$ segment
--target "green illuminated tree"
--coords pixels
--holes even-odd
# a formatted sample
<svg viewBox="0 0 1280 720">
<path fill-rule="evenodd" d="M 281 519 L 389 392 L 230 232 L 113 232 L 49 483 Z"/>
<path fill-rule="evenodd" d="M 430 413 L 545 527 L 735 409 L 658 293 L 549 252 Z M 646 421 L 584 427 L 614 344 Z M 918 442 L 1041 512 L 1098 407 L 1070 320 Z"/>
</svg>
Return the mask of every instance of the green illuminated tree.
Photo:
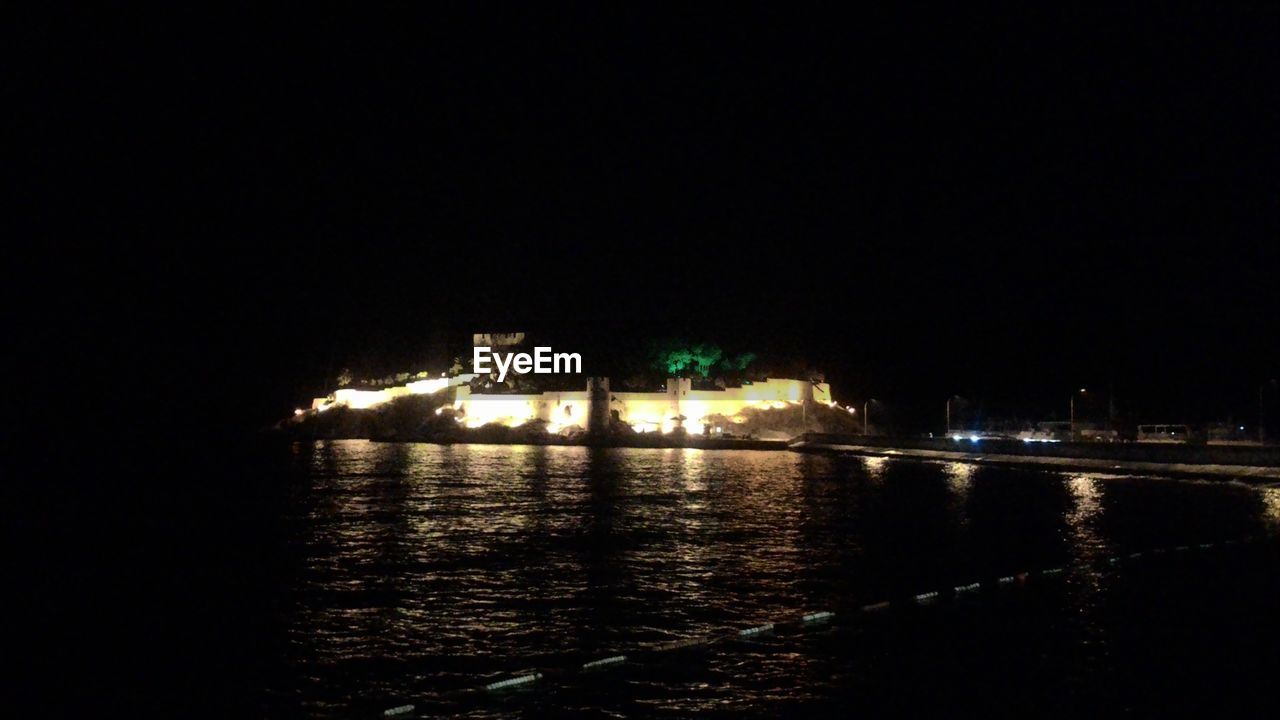
<svg viewBox="0 0 1280 720">
<path fill-rule="evenodd" d="M 726 357 L 721 361 L 720 366 L 725 370 L 742 372 L 758 357 L 756 353 L 752 352 L 745 352 L 735 358 Z"/>
<path fill-rule="evenodd" d="M 673 376 L 694 375 L 704 378 L 709 377 L 714 369 L 718 367 L 741 370 L 756 358 L 754 353 L 745 353 L 733 359 L 725 358 L 723 350 L 714 343 L 705 343 L 690 344 L 681 340 L 668 340 L 654 344 L 651 348 L 651 366 Z"/>
<path fill-rule="evenodd" d="M 708 377 L 711 371 L 721 359 L 723 352 L 719 347 L 713 344 L 698 344 L 692 350 L 692 361 L 696 372 L 702 377 Z"/>
</svg>

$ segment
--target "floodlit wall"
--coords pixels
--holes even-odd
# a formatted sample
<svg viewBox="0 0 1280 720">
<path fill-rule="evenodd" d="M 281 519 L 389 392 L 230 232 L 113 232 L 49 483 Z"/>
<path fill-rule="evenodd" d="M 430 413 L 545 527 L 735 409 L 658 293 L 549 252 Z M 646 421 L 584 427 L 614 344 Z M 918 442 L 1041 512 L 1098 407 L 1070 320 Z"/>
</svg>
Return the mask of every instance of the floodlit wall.
<svg viewBox="0 0 1280 720">
<path fill-rule="evenodd" d="M 468 373 L 446 378 L 432 378 L 411 382 L 405 385 L 373 390 L 362 390 L 350 388 L 340 388 L 327 398 L 314 398 L 311 406 L 313 410 L 324 410 L 335 405 L 344 405 L 353 409 L 367 409 L 399 397 L 422 394 L 432 394 L 449 387 L 467 384 L 478 375 Z"/>
<path fill-rule="evenodd" d="M 448 387 L 451 383 L 452 378 L 445 378 L 431 378 L 408 383 L 405 387 L 408 389 L 411 394 L 432 394 Z"/>
<path fill-rule="evenodd" d="M 834 401 L 831 395 L 830 384 L 825 383 L 812 383 L 813 398 L 815 402 L 827 405 L 833 405 Z"/>
<path fill-rule="evenodd" d="M 548 421 L 547 429 L 551 432 L 556 432 L 572 426 L 585 430 L 589 428 L 590 406 L 590 393 L 586 391 L 574 391 L 572 392 L 556 392 L 544 394 L 545 400 L 538 418 Z"/>
<path fill-rule="evenodd" d="M 585 430 L 589 423 L 590 397 L 588 391 L 556 392 L 518 395 L 514 394 L 473 394 L 468 386 L 460 386 L 458 390 L 455 406 L 460 420 L 466 427 L 473 428 L 494 424 L 516 427 L 533 420 L 545 421 L 549 432 L 557 432 L 568 427 L 575 426 Z"/>
<path fill-rule="evenodd" d="M 693 390 L 690 379 L 670 378 L 665 392 L 604 392 L 600 397 L 608 399 L 608 409 L 638 432 L 669 432 L 682 426 L 690 433 L 701 433 L 712 415 L 735 416 L 747 408 L 782 408 L 808 399 L 827 404 L 831 402 L 829 384 L 799 380 L 770 378 L 765 381 L 721 390 Z M 379 390 L 338 389 L 330 398 L 314 398 L 311 409 L 324 410 L 335 405 L 343 405 L 355 409 L 367 409 L 401 396 L 434 393 L 456 385 L 457 391 L 454 406 L 460 422 L 470 428 L 493 424 L 516 427 L 533 420 L 545 421 L 551 433 L 574 427 L 587 430 L 590 422 L 591 394 L 590 390 L 517 395 L 472 393 L 468 383 L 477 375 L 465 374 L 449 378 L 431 378 Z"/>
<path fill-rule="evenodd" d="M 778 402 L 794 403 L 803 402 L 811 398 L 815 402 L 828 405 L 832 403 L 829 383 L 812 383 L 804 380 L 769 378 L 765 382 L 746 385 L 726 392 L 741 392 L 740 397 L 747 402 L 759 403 L 766 402 L 771 404 Z"/>
<path fill-rule="evenodd" d="M 386 390 L 367 391 L 348 388 L 342 388 L 334 392 L 334 400 L 335 404 L 345 405 L 353 409 L 365 409 L 384 402 L 390 399 Z"/>
<path fill-rule="evenodd" d="M 464 425 L 470 429 L 494 423 L 512 427 L 519 426 L 537 417 L 538 405 L 541 401 L 541 395 L 476 395 L 471 393 L 469 388 L 464 386 L 459 388 L 455 406 Z"/>
<path fill-rule="evenodd" d="M 675 419 L 679 414 L 675 394 L 669 389 L 667 393 L 651 392 L 615 392 L 611 394 L 610 410 L 618 413 L 619 420 L 628 424 L 638 432 L 651 432 L 656 431 L 669 432 L 677 426 Z"/>
<path fill-rule="evenodd" d="M 638 432 L 662 431 L 669 432 L 680 424 L 690 433 L 701 433 L 711 415 L 735 416 L 748 407 L 780 408 L 792 403 L 803 403 L 811 394 L 815 401 L 830 404 L 830 388 L 826 383 L 815 384 L 800 380 L 770 378 L 763 382 L 720 390 L 692 390 L 690 379 L 668 379 L 666 393 L 612 392 L 610 409 L 618 414 L 618 419 L 630 425 Z"/>
</svg>

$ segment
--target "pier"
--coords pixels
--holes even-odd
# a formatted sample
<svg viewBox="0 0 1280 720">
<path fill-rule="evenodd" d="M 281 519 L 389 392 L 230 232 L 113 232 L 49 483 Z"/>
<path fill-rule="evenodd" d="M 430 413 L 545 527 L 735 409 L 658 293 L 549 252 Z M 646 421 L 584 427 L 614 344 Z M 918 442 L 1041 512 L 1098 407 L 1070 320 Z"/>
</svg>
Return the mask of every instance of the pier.
<svg viewBox="0 0 1280 720">
<path fill-rule="evenodd" d="M 1035 443 L 996 439 L 906 438 L 808 433 L 793 439 L 787 446 L 791 451 L 832 454 L 845 454 L 1053 469 L 1075 469 L 1099 472 L 1148 473 L 1177 477 L 1206 476 L 1268 482 L 1280 482 L 1280 446 L 1249 447 L 1182 444 L 1103 443 Z"/>
</svg>

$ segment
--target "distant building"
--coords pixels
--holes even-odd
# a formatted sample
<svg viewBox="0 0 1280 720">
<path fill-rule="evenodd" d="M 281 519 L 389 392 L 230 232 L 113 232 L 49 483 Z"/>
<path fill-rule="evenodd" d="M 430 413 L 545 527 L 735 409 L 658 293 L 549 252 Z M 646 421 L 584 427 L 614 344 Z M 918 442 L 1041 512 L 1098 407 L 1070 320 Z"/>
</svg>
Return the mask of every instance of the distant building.
<svg viewBox="0 0 1280 720">
<path fill-rule="evenodd" d="M 690 378 L 667 378 L 665 390 L 646 392 L 612 392 L 608 377 L 588 377 L 585 389 L 529 393 L 485 392 L 476 373 L 461 373 L 448 377 L 424 378 L 391 387 L 374 390 L 342 388 L 327 397 L 313 399 L 312 409 L 320 412 L 339 405 L 357 409 L 372 408 L 399 397 L 448 391 L 454 415 L 461 424 L 472 428 L 492 424 L 514 427 L 532 421 L 546 422 L 549 432 L 602 430 L 611 422 L 625 423 L 638 432 L 671 432 L 678 429 L 697 435 L 716 422 L 733 424 L 746 421 L 741 412 L 750 408 L 775 409 L 810 403 L 832 405 L 830 386 L 824 381 L 770 378 L 762 382 L 746 382 L 736 387 L 726 387 L 722 382 L 709 389 L 694 389 Z M 529 338 L 525 332 L 473 333 L 473 347 L 502 348 L 504 353 L 525 344 Z"/>
<path fill-rule="evenodd" d="M 475 392 L 470 384 L 479 376 L 470 373 L 449 377 L 432 378 L 377 390 L 340 389 L 327 397 L 314 399 L 311 409 L 322 412 L 336 406 L 367 410 L 402 396 L 449 391 L 454 413 L 460 423 L 472 428 L 492 424 L 514 427 L 532 421 L 545 422 L 550 433 L 575 428 L 581 431 L 604 429 L 610 421 L 625 423 L 638 432 L 670 432 L 680 429 L 693 434 L 701 433 L 718 417 L 732 423 L 745 421 L 741 413 L 749 408 L 776 409 L 810 403 L 832 404 L 829 384 L 805 380 L 772 378 L 735 387 L 694 390 L 689 378 L 668 378 L 664 392 L 611 392 L 608 377 L 589 377 L 586 389 L 522 394 Z"/>
<path fill-rule="evenodd" d="M 525 341 L 526 337 L 526 333 L 522 332 L 514 332 L 510 333 L 474 333 L 472 343 L 473 347 L 508 347 L 522 345 Z"/>
</svg>

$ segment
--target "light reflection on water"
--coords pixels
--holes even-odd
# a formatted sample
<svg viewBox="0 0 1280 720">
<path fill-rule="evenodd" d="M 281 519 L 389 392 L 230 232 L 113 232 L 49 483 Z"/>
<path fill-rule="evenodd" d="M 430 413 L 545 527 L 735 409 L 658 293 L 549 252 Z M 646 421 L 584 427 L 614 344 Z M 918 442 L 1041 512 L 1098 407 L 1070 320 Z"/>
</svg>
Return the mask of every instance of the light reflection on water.
<svg viewBox="0 0 1280 720">
<path fill-rule="evenodd" d="M 407 444 L 342 441 L 295 447 L 297 489 L 288 531 L 298 570 L 284 579 L 293 600 L 287 622 L 290 671 L 274 694 L 301 702 L 310 714 L 341 714 L 370 697 L 394 697 L 463 687 L 567 653 L 622 653 L 649 643 L 745 626 L 802 609 L 846 610 L 899 593 L 952 585 L 1033 567 L 1099 559 L 1114 551 L 1243 535 L 1280 520 L 1280 490 L 1003 469 L 959 463 L 937 464 L 882 458 L 840 458 L 784 452 Z M 830 682 L 805 654 L 769 654 L 759 675 L 731 697 L 737 708 L 768 706 L 785 687 L 790 700 L 820 694 Z M 681 712 L 716 707 L 726 699 L 678 680 L 658 678 L 629 687 L 636 708 Z M 1081 643 L 1105 643 L 1105 633 L 1094 619 L 1103 587 L 1101 577 L 1085 573 L 1071 580 Z M 726 683 L 730 658 L 702 680 Z"/>
<path fill-rule="evenodd" d="M 1265 516 L 1273 529 L 1280 528 L 1280 487 L 1268 487 L 1260 490 L 1265 509 Z"/>
<path fill-rule="evenodd" d="M 948 487 L 955 497 L 950 506 L 951 511 L 955 514 L 957 522 L 962 525 L 968 523 L 969 519 L 966 510 L 969 493 L 977 467 L 975 464 L 969 463 L 953 462 L 944 466 Z"/>
<path fill-rule="evenodd" d="M 862 461 L 868 477 L 878 479 L 883 477 L 889 463 L 888 457 L 873 456 L 863 456 Z"/>
<path fill-rule="evenodd" d="M 1098 519 L 1102 512 L 1102 497 L 1105 491 L 1101 478 L 1088 474 L 1071 474 L 1064 477 L 1074 503 L 1066 514 L 1065 521 L 1072 540 L 1075 557 L 1087 560 L 1095 560 L 1106 551 L 1106 541 L 1099 532 L 1097 526 Z"/>
</svg>

